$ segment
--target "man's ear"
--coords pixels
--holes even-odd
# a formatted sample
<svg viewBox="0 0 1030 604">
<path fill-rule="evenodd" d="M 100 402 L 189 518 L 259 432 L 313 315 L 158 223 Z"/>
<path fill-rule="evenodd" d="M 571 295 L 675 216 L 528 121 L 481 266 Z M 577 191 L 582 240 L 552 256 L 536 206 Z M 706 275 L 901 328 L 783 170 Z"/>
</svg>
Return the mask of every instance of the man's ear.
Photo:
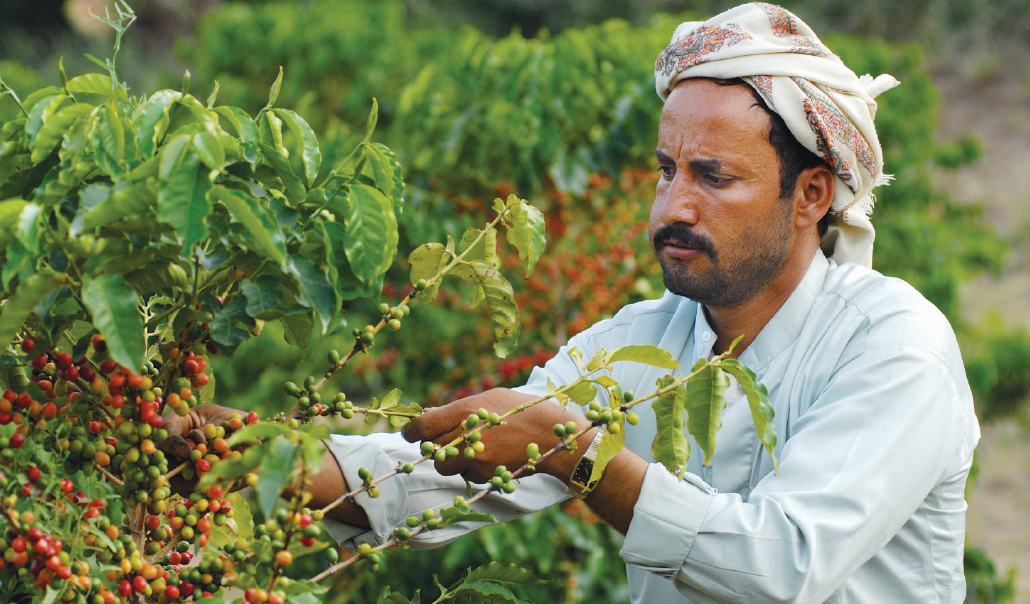
<svg viewBox="0 0 1030 604">
<path fill-rule="evenodd" d="M 795 190 L 795 201 L 797 209 L 795 216 L 795 225 L 800 231 L 816 226 L 821 218 L 827 213 L 834 199 L 836 179 L 831 170 L 824 163 L 802 171 L 797 180 Z"/>
</svg>

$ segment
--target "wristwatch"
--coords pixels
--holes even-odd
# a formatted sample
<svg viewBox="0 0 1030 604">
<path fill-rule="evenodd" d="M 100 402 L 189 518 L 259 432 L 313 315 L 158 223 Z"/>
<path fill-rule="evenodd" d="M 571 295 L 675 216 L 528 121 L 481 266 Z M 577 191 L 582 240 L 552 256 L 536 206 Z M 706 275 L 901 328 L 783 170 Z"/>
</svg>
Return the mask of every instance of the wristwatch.
<svg viewBox="0 0 1030 604">
<path fill-rule="evenodd" d="M 585 499 L 594 488 L 600 479 L 591 482 L 590 479 L 601 441 L 603 437 L 604 427 L 598 429 L 596 434 L 586 451 L 577 462 L 570 477 L 567 492 L 579 499 Z"/>
</svg>

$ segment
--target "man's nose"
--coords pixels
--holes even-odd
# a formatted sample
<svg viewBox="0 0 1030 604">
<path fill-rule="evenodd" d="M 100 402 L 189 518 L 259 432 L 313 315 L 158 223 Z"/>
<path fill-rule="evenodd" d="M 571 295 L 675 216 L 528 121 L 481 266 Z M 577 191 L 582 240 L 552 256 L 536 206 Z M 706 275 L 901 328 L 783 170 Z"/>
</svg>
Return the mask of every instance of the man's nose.
<svg viewBox="0 0 1030 604">
<path fill-rule="evenodd" d="M 690 179 L 680 170 L 669 184 L 665 192 L 661 207 L 660 218 L 662 224 L 669 225 L 680 223 L 695 225 L 699 219 L 699 201 L 698 192 Z"/>
</svg>

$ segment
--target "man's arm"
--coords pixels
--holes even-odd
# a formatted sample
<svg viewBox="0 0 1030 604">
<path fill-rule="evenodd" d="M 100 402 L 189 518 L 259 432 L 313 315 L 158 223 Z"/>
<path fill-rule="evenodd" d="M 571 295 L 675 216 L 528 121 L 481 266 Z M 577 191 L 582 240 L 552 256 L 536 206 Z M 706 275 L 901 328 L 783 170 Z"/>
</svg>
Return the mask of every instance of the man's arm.
<svg viewBox="0 0 1030 604">
<path fill-rule="evenodd" d="M 312 497 L 308 505 L 312 509 L 321 509 L 333 502 L 350 490 L 336 457 L 327 450 L 323 455 L 320 468 L 310 479 L 307 488 Z M 369 519 L 363 508 L 352 501 L 344 501 L 327 513 L 328 516 L 346 523 L 366 529 L 370 528 Z M 296 493 L 291 485 L 284 492 L 284 497 L 291 497 Z"/>
<path fill-rule="evenodd" d="M 553 432 L 553 425 L 573 421 L 582 428 L 591 425 L 583 417 L 564 410 L 554 402 L 544 401 L 509 418 L 504 425 L 482 430 L 484 451 L 469 459 L 462 455 L 435 464 L 437 471 L 444 475 L 461 474 L 472 482 L 485 483 L 493 476 L 496 467 L 502 465 L 513 471 L 528 462 L 526 448 L 529 443 L 537 443 L 543 453 L 558 445 L 559 439 Z M 402 433 L 409 442 L 431 441 L 443 446 L 462 434 L 463 422 L 480 408 L 502 415 L 519 405 L 533 400 L 537 397 L 505 389 L 496 389 L 430 410 L 406 426 Z M 606 468 L 603 478 L 585 501 L 602 519 L 625 535 L 649 464 L 630 450 L 624 449 Z M 592 441 L 597 429 L 593 428 L 578 438 L 576 451 L 560 451 L 537 466 L 537 471 L 553 476 L 567 485 L 575 465 Z"/>
</svg>

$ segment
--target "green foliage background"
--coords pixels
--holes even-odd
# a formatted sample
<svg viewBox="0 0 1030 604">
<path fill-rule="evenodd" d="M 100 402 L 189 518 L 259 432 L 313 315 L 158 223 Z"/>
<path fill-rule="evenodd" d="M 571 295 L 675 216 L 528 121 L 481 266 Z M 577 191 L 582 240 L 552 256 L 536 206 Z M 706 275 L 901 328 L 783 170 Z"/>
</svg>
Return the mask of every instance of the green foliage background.
<svg viewBox="0 0 1030 604">
<path fill-rule="evenodd" d="M 310 2 L 228 3 L 207 14 L 191 39 L 179 41 L 176 56 L 190 67 L 196 92 L 205 95 L 219 81 L 219 101 L 255 112 L 267 102 L 267 85 L 283 66 L 285 75 L 278 103 L 303 115 L 317 132 L 325 165 L 334 165 L 364 134 L 347 124 L 361 124 L 373 96 L 380 106 L 379 133 L 399 157 L 408 186 L 401 223 L 401 259 L 416 245 L 485 221 L 489 199 L 512 191 L 541 205 L 548 214 L 549 245 L 537 281 L 514 285 L 524 304 L 545 299 L 545 304 L 523 308 L 525 327 L 514 366 L 494 359 L 484 329 L 488 319 L 471 323 L 461 297 L 444 290 L 441 305 L 418 306 L 398 338 L 382 340 L 353 380 L 338 385 L 354 399 L 388 386 L 402 389 L 406 400 L 437 401 L 496 385 L 516 385 L 568 336 L 628 303 L 660 294 L 661 280 L 639 226 L 647 215 L 660 101 L 654 93 L 652 63 L 678 23 L 702 14 L 656 15 L 635 25 L 618 20 L 526 38 L 517 32 L 497 38 L 470 27 L 411 26 L 401 1 L 314 0 Z M 975 140 L 943 146 L 934 140 L 938 97 L 919 47 L 832 34 L 823 40 L 858 73 L 892 73 L 904 84 L 881 95 L 877 121 L 888 169 L 896 182 L 878 191 L 875 269 L 908 280 L 941 309 L 959 332 L 982 419 L 1019 410 L 1030 392 L 1030 335 L 1001 325 L 973 326 L 963 323 L 957 292 L 961 282 L 981 272 L 999 270 L 1006 250 L 982 220 L 978 207 L 960 206 L 933 186 L 932 169 L 959 167 L 979 157 Z M 524 595 L 538 602 L 613 601 L 626 598 L 617 536 L 587 517 L 550 511 L 503 526 L 483 530 L 431 556 L 399 551 L 388 556 L 387 573 L 372 577 L 359 572 L 345 578 L 334 601 L 367 602 L 385 584 L 407 592 L 430 585 L 433 572 L 446 582 L 467 567 L 498 557 L 526 566 L 554 583 Z M 260 337 L 243 344 L 232 362 L 216 361 L 217 403 L 268 412 L 285 404 L 279 386 L 286 378 L 321 372 L 328 347 L 347 347 L 345 336 L 318 349 L 299 349 L 286 343 L 276 325 L 269 325 Z M 972 556 L 970 601 L 995 601 L 1007 595 L 988 562 Z M 588 249 L 600 253 L 622 244 L 627 251 L 585 276 L 574 251 Z M 15 88 L 37 86 L 34 73 L 2 62 L 0 70 Z M 403 295 L 406 268 L 398 261 L 386 278 L 386 298 Z M 373 309 L 344 303 L 350 328 L 364 325 Z M 843 7 L 809 8 L 828 20 Z"/>
</svg>

